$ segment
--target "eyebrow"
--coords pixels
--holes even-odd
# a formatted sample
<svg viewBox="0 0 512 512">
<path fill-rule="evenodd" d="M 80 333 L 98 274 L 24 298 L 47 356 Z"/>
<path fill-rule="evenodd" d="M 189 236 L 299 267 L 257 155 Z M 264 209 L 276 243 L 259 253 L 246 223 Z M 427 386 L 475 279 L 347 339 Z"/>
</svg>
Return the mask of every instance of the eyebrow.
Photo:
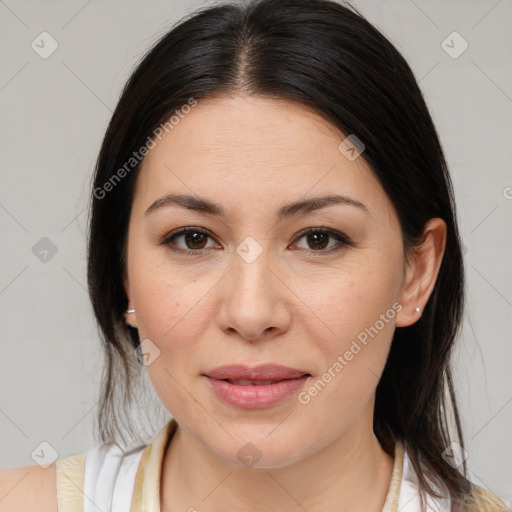
<svg viewBox="0 0 512 512">
<path fill-rule="evenodd" d="M 311 198 L 290 203 L 280 208 L 276 214 L 276 217 L 279 221 L 292 216 L 309 213 L 331 205 L 346 205 L 355 207 L 369 213 L 368 209 L 363 203 L 344 195 L 327 195 L 327 196 Z M 197 196 L 178 194 L 167 194 L 153 202 L 146 211 L 145 216 L 163 207 L 176 206 L 199 212 L 224 218 L 228 216 L 225 209 L 218 205 L 206 199 Z"/>
</svg>

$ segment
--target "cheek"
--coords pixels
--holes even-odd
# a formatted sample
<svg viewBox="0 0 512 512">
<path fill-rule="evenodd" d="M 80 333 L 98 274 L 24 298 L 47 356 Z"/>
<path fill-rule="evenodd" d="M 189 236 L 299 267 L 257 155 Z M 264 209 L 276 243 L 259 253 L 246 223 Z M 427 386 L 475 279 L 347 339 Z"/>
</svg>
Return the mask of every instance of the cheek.
<svg viewBox="0 0 512 512">
<path fill-rule="evenodd" d="M 303 411 L 305 421 L 318 423 L 317 427 L 325 429 L 325 425 L 318 418 L 328 418 L 332 426 L 333 435 L 353 423 L 367 405 L 375 391 L 386 362 L 394 330 L 394 319 L 397 312 L 393 305 L 391 294 L 383 288 L 379 294 L 373 285 L 362 286 L 360 282 L 352 280 L 346 283 L 333 284 L 324 290 L 325 294 L 319 293 L 311 295 L 311 308 L 321 320 L 314 316 L 302 326 L 308 331 L 308 337 L 312 340 L 317 361 L 323 363 L 317 365 L 318 372 L 310 384 L 298 398 L 301 404 L 306 404 Z"/>
<path fill-rule="evenodd" d="M 397 261 L 396 257 L 387 259 L 370 257 L 365 260 L 361 258 L 357 264 L 345 271 L 331 274 L 328 279 L 318 279 L 322 286 L 314 285 L 310 280 L 297 282 L 295 289 L 299 297 L 305 297 L 304 301 L 309 309 L 308 317 L 311 328 L 312 339 L 323 339 L 329 349 L 337 349 L 341 348 L 377 322 L 380 332 L 382 329 L 384 337 L 389 336 L 392 330 L 396 312 L 393 308 L 400 290 L 400 273 L 397 265 L 379 265 L 378 261 Z M 384 327 L 380 321 L 382 315 L 386 315 Z"/>
<path fill-rule="evenodd" d="M 141 340 L 149 339 L 159 349 L 158 357 L 150 364 L 146 366 L 146 370 L 156 392 L 164 406 L 174 415 L 201 421 L 201 411 L 190 398 L 190 381 L 198 375 L 204 364 L 204 351 L 202 354 L 198 340 L 203 339 L 211 318 L 211 309 L 208 305 L 208 292 L 216 282 L 209 277 L 191 276 L 179 271 L 164 271 L 162 266 L 149 265 L 140 267 L 133 273 L 134 281 L 132 292 L 135 297 L 139 335 Z"/>
<path fill-rule="evenodd" d="M 208 319 L 204 309 L 208 293 L 215 284 L 214 276 L 205 268 L 201 271 L 196 268 L 193 272 L 184 265 L 173 265 L 167 251 L 135 243 L 128 257 L 130 281 L 130 290 L 136 311 L 140 340 L 147 338 L 166 349 L 176 345 L 182 347 L 198 337 Z"/>
<path fill-rule="evenodd" d="M 347 414 L 356 415 L 368 400 L 376 388 L 388 355 L 393 334 L 396 314 L 401 307 L 396 301 L 399 289 L 400 273 L 396 255 L 392 257 L 369 256 L 359 259 L 358 265 L 332 275 L 330 279 L 322 279 L 322 286 L 304 286 L 297 295 L 307 297 L 301 327 L 308 331 L 308 337 L 313 340 L 318 362 L 322 361 L 315 387 L 318 391 L 311 389 L 312 395 L 303 397 L 305 401 L 309 400 L 322 410 L 321 415 L 332 415 L 347 422 Z"/>
<path fill-rule="evenodd" d="M 180 348 L 199 338 L 208 320 L 208 316 L 205 309 L 207 303 L 206 296 L 213 285 L 208 278 L 195 278 L 189 279 L 178 272 L 161 272 L 153 271 L 140 276 L 132 290 L 136 301 L 137 319 L 140 335 L 153 341 L 158 345 L 163 345 L 167 350 L 173 347 Z"/>
</svg>

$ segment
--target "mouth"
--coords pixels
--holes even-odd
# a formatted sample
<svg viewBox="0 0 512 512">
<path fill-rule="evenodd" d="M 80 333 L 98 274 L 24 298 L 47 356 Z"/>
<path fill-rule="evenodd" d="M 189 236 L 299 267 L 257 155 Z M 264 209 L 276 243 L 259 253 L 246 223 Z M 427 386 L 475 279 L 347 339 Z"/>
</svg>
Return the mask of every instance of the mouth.
<svg viewBox="0 0 512 512">
<path fill-rule="evenodd" d="M 253 380 L 243 379 L 217 379 L 205 376 L 215 397 L 225 403 L 236 408 L 248 410 L 257 409 L 267 409 L 276 406 L 281 403 L 284 403 L 286 399 L 299 392 L 306 382 L 312 376 L 309 374 L 304 374 L 299 377 L 276 380 L 265 380 L 257 379 Z"/>
<path fill-rule="evenodd" d="M 253 384 L 258 385 L 263 382 L 266 383 L 273 383 L 285 380 L 299 378 L 310 374 L 306 371 L 276 364 L 261 364 L 257 366 L 251 366 L 243 363 L 241 364 L 233 364 L 221 366 L 206 372 L 202 374 L 213 379 L 229 381 L 238 385 L 248 385 Z"/>
<path fill-rule="evenodd" d="M 233 385 L 242 386 L 259 386 L 272 385 L 281 382 L 289 380 L 296 380 L 297 378 L 292 379 L 288 379 L 270 380 L 255 380 L 233 379 L 217 379 L 222 381 L 228 382 Z M 304 376 L 310 376 L 309 374 L 305 374 Z"/>
</svg>

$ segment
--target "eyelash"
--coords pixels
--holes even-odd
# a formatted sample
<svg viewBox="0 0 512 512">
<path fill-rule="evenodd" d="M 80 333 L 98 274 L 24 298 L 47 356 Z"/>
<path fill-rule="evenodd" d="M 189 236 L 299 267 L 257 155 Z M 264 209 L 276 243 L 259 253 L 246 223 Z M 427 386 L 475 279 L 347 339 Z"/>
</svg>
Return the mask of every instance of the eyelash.
<svg viewBox="0 0 512 512">
<path fill-rule="evenodd" d="M 354 243 L 343 233 L 327 228 L 308 228 L 299 232 L 292 243 L 296 242 L 308 234 L 314 234 L 316 233 L 329 235 L 331 237 L 336 239 L 341 244 L 337 247 L 326 250 L 319 250 L 315 251 L 311 250 L 305 250 L 306 253 L 310 254 L 314 257 L 322 256 L 339 250 L 344 246 L 354 246 Z M 196 227 L 188 227 L 169 234 L 161 241 L 161 245 L 167 245 L 173 252 L 184 255 L 197 256 L 201 254 L 205 249 L 190 250 L 178 249 L 172 246 L 170 242 L 174 239 L 188 233 L 198 233 L 213 238 L 205 229 Z"/>
</svg>

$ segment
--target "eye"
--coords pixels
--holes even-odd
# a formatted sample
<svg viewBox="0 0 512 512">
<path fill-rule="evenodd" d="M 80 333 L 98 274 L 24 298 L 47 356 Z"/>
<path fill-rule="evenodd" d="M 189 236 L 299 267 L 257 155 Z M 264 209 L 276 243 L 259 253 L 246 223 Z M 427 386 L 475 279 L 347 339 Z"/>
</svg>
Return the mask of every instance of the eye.
<svg viewBox="0 0 512 512">
<path fill-rule="evenodd" d="M 175 232 L 171 233 L 164 237 L 161 244 L 166 245 L 174 252 L 187 255 L 200 255 L 204 249 L 213 248 L 207 246 L 208 238 L 212 239 L 211 235 L 205 229 L 197 227 L 187 227 Z M 295 238 L 294 243 L 303 238 L 305 238 L 310 248 L 306 248 L 306 252 L 311 253 L 329 253 L 338 250 L 347 245 L 354 246 L 353 242 L 343 233 L 326 228 L 309 228 L 300 232 Z M 329 239 L 335 239 L 338 243 L 333 246 L 329 244 Z M 181 239 L 185 246 L 179 247 L 176 241 Z"/>
<path fill-rule="evenodd" d="M 195 227 L 187 227 L 166 236 L 161 243 L 168 246 L 173 252 L 190 255 L 198 255 L 202 250 L 207 249 L 207 240 L 211 237 L 207 231 L 201 228 Z M 184 248 L 177 247 L 175 241 L 183 237 Z"/>
<path fill-rule="evenodd" d="M 302 231 L 295 239 L 295 241 L 305 238 L 310 249 L 306 248 L 306 251 L 310 253 L 329 253 L 338 250 L 347 245 L 352 246 L 354 245 L 350 239 L 345 235 L 343 233 L 326 228 L 309 228 Z M 335 239 L 338 243 L 338 245 L 334 244 L 334 247 L 329 245 L 329 239 Z"/>
</svg>

